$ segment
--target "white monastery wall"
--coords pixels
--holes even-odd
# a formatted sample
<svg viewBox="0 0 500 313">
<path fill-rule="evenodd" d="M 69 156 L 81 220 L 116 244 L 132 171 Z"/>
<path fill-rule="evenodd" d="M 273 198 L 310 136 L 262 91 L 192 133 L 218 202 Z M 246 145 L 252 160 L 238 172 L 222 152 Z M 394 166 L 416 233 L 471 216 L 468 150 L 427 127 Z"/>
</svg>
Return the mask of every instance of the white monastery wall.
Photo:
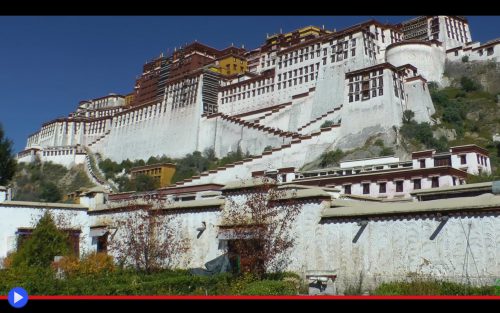
<svg viewBox="0 0 500 313">
<path fill-rule="evenodd" d="M 431 47 L 428 43 L 400 43 L 391 47 L 386 50 L 386 61 L 398 67 L 409 63 L 417 68 L 419 73 L 428 81 L 434 81 L 440 84 L 442 80 L 442 76 L 444 71 L 445 55 L 443 48 L 433 43 Z"/>
<path fill-rule="evenodd" d="M 9 202 L 0 203 L 0 215 L 7 218 L 0 218 L 0 258 L 5 258 L 10 251 L 15 251 L 17 242 L 16 231 L 20 228 L 32 228 L 47 209 L 43 208 L 9 205 Z M 57 216 L 61 215 L 63 220 L 69 222 L 68 228 L 79 229 L 82 231 L 80 235 L 80 253 L 88 251 L 89 243 L 89 230 L 87 213 L 86 209 L 77 210 L 73 209 L 50 208 L 50 209 L 57 221 Z"/>
</svg>

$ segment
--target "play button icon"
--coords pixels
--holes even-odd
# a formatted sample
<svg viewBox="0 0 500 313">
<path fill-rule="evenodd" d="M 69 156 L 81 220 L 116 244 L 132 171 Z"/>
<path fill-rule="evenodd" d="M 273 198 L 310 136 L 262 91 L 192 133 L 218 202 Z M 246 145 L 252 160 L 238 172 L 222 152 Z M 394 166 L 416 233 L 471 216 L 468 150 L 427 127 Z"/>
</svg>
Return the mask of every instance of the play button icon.
<svg viewBox="0 0 500 313">
<path fill-rule="evenodd" d="M 27 303 L 28 299 L 28 294 L 26 290 L 20 287 L 16 287 L 12 289 L 11 289 L 8 294 L 8 301 L 11 306 L 15 308 L 20 308 L 24 307 Z"/>
</svg>

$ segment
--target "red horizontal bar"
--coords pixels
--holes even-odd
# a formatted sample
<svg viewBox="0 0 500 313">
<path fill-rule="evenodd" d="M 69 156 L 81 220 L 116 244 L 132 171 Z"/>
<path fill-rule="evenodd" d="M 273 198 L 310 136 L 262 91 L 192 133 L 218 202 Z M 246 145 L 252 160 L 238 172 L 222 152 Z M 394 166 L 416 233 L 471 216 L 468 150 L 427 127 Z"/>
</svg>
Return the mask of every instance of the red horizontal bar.
<svg viewBox="0 0 500 313">
<path fill-rule="evenodd" d="M 78 296 L 59 295 L 53 296 L 39 296 L 34 295 L 29 297 L 29 300 L 500 300 L 500 296 L 326 296 L 320 295 L 284 296 L 205 296 L 149 296 L 145 295 L 135 296 L 98 296 L 92 296 L 88 295 Z M 0 296 L 0 300 L 7 300 L 7 296 Z"/>
</svg>

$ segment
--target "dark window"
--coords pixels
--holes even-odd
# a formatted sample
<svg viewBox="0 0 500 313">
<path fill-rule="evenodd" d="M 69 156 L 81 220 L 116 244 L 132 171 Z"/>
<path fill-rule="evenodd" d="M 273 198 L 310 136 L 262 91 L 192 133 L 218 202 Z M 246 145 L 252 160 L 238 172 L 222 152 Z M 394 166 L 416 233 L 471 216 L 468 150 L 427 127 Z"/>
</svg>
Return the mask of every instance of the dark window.
<svg viewBox="0 0 500 313">
<path fill-rule="evenodd" d="M 351 194 L 351 185 L 345 185 L 344 188 L 344 193 L 347 194 Z"/>
<path fill-rule="evenodd" d="M 379 193 L 386 193 L 386 183 L 384 182 L 382 183 L 380 183 L 379 186 Z"/>
<path fill-rule="evenodd" d="M 450 166 L 451 164 L 451 160 L 449 156 L 448 157 L 440 158 L 435 158 L 434 161 L 434 166 Z"/>
<path fill-rule="evenodd" d="M 369 194 L 370 190 L 370 184 L 368 183 L 364 183 L 363 186 L 363 194 Z"/>
<path fill-rule="evenodd" d="M 99 252 L 106 253 L 108 249 L 107 250 L 108 244 L 108 233 L 107 233 L 102 236 L 97 237 L 97 250 L 98 254 Z"/>
<path fill-rule="evenodd" d="M 466 164 L 466 155 L 460 155 L 460 158 L 461 164 Z"/>
<path fill-rule="evenodd" d="M 403 181 L 396 181 L 396 192 L 403 192 Z"/>
<path fill-rule="evenodd" d="M 439 177 L 432 177 L 432 188 L 440 187 L 439 186 Z"/>
<path fill-rule="evenodd" d="M 413 189 L 415 190 L 420 189 L 421 189 L 421 179 L 414 179 L 413 183 L 414 183 Z"/>
<path fill-rule="evenodd" d="M 421 159 L 423 160 L 419 160 L 420 166 L 420 168 L 425 168 L 426 167 L 425 163 L 425 159 Z"/>
</svg>

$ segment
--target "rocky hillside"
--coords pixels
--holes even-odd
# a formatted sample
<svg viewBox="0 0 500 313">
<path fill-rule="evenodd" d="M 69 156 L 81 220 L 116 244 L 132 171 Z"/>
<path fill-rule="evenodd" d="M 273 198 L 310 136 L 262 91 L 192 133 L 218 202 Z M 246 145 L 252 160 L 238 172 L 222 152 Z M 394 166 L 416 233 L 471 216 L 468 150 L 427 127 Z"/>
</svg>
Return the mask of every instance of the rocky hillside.
<svg viewBox="0 0 500 313">
<path fill-rule="evenodd" d="M 31 164 L 19 163 L 17 173 L 12 181 L 13 193 L 13 200 L 22 201 L 62 202 L 65 202 L 65 195 L 78 189 L 84 187 L 94 187 L 84 171 L 83 165 L 75 166 L 69 170 L 63 166 L 49 162 L 43 163 L 35 162 Z"/>
</svg>

